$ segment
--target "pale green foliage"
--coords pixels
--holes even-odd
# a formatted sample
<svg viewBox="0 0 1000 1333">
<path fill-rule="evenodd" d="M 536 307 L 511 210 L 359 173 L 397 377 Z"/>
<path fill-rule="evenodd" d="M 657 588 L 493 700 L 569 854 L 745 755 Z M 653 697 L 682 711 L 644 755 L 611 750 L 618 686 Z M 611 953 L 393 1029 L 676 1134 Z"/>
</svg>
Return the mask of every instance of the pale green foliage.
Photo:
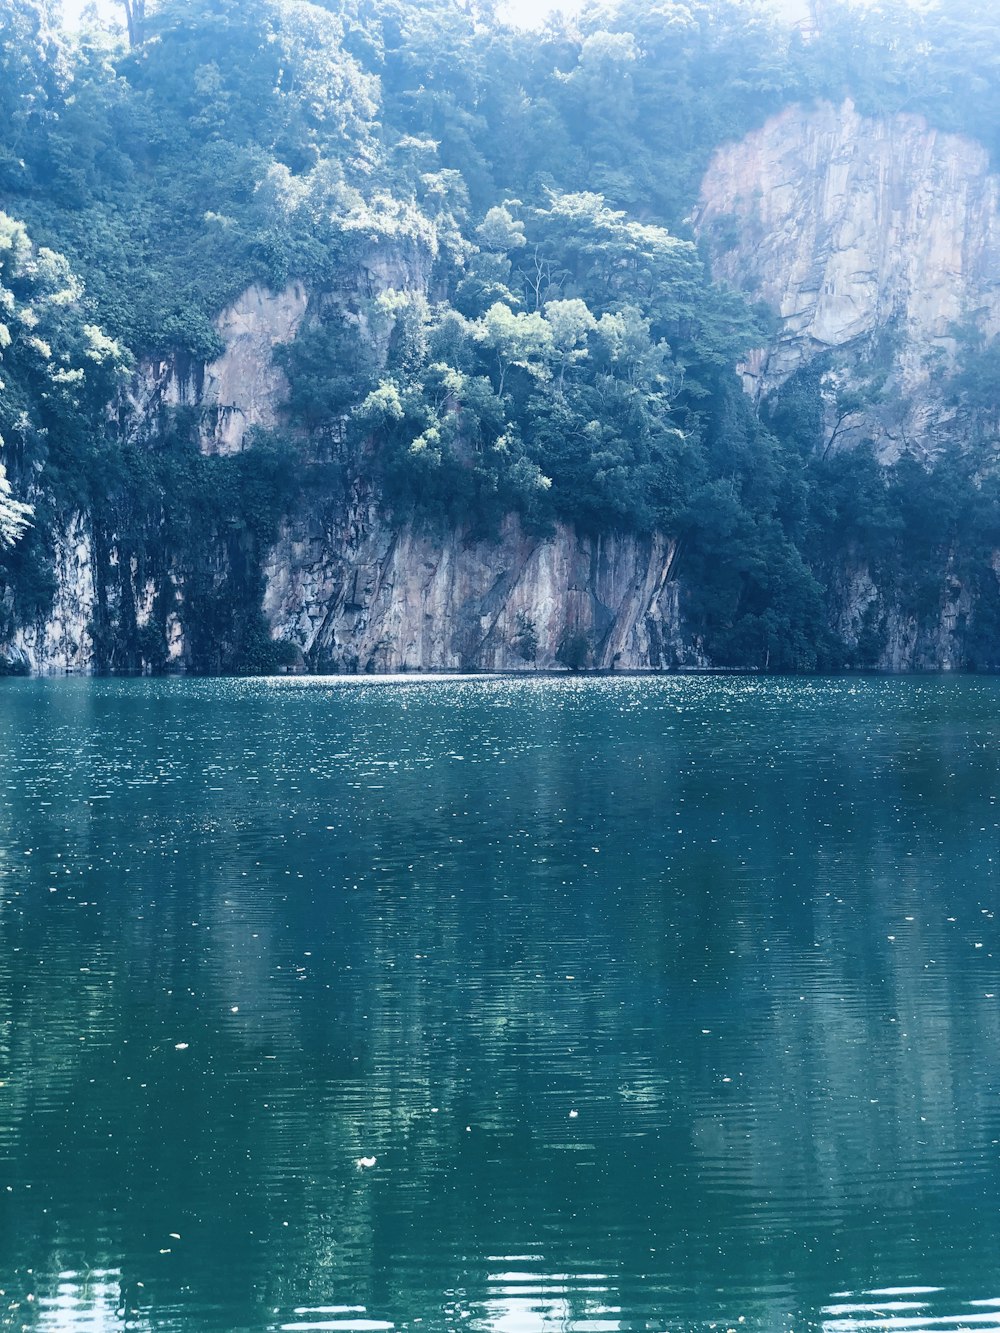
<svg viewBox="0 0 1000 1333">
<path fill-rule="evenodd" d="M 304 0 L 285 0 L 276 14 L 277 36 L 282 58 L 279 86 L 281 95 L 297 115 L 328 139 L 333 135 L 345 144 L 354 145 L 377 110 L 377 85 L 374 78 L 364 75 L 355 63 L 343 58 L 343 22 L 332 13 Z"/>
<path fill-rule="evenodd" d="M 0 328 L 0 446 L 17 444 L 21 453 L 35 446 L 66 448 L 85 431 L 88 415 L 82 409 L 92 387 L 98 406 L 103 410 L 119 369 L 128 361 L 125 352 L 96 325 L 83 322 L 83 286 L 64 257 L 48 247 L 34 247 L 24 225 L 0 211 L 0 312 L 5 316 Z M 0 463 L 0 548 L 11 548 L 27 529 L 34 507 L 14 498 L 11 480 L 4 465 Z M 23 471 L 17 472 L 18 486 L 24 488 Z M 95 384 L 87 384 L 92 372 Z"/>
<path fill-rule="evenodd" d="M 336 221 L 346 235 L 375 244 L 387 241 L 403 242 L 407 241 L 424 248 L 432 257 L 437 254 L 438 234 L 432 223 L 410 201 L 398 200 L 386 191 L 376 191 L 367 201 L 359 194 L 355 196 L 352 209 Z"/>
<path fill-rule="evenodd" d="M 4 467 L 0 462 L 0 549 L 12 547 L 27 529 L 34 511 L 32 507 L 13 498 L 10 483 Z"/>
<path fill-rule="evenodd" d="M 96 324 L 85 324 L 83 330 L 86 340 L 86 348 L 85 355 L 94 362 L 101 364 L 125 361 L 126 354 L 119 342 L 107 336 Z"/>
<path fill-rule="evenodd" d="M 543 315 L 551 330 L 552 347 L 559 369 L 559 384 L 563 383 L 567 369 L 587 358 L 587 337 L 597 326 L 597 322 L 584 301 L 578 298 L 571 299 L 550 301 L 544 306 Z"/>
<path fill-rule="evenodd" d="M 476 238 L 485 249 L 507 253 L 527 245 L 523 221 L 516 220 L 505 204 L 489 209 L 483 221 L 476 230 Z"/>
<path fill-rule="evenodd" d="M 554 345 L 552 327 L 541 313 L 516 313 L 501 303 L 496 303 L 489 309 L 481 322 L 478 333 L 483 345 L 494 353 L 499 371 L 498 393 L 503 396 L 508 371 L 514 366 L 523 369 L 540 380 L 549 375 L 548 359 Z"/>
<path fill-rule="evenodd" d="M 428 337 L 429 311 L 427 299 L 421 291 L 412 292 L 389 289 L 378 296 L 373 304 L 372 321 L 374 334 L 386 347 L 388 361 L 394 371 L 403 376 L 410 375 L 426 362 L 428 351 Z"/>
<path fill-rule="evenodd" d="M 364 399 L 355 412 L 356 419 L 370 430 L 389 423 L 398 424 L 404 418 L 404 407 L 398 386 L 390 381 L 384 381 Z"/>
<path fill-rule="evenodd" d="M 586 74 L 607 73 L 612 72 L 618 75 L 639 60 L 639 50 L 635 37 L 630 33 L 614 33 L 602 30 L 586 37 L 580 48 L 578 69 Z"/>
<path fill-rule="evenodd" d="M 64 256 L 46 247 L 34 248 L 23 224 L 0 212 L 0 308 L 6 317 L 0 337 L 0 360 L 10 368 L 13 379 L 28 382 L 39 375 L 55 389 L 71 394 L 69 403 L 76 404 L 87 377 L 83 362 L 88 359 L 113 371 L 128 361 L 127 355 L 116 341 L 107 337 L 96 324 L 82 322 L 84 288 Z M 12 382 L 0 387 L 0 423 L 10 423 L 11 407 L 4 407 L 4 397 L 12 392 Z M 17 413 L 23 421 L 23 408 Z"/>
<path fill-rule="evenodd" d="M 603 315 L 596 327 L 597 341 L 614 373 L 631 385 L 649 393 L 664 393 L 671 395 L 678 391 L 683 380 L 683 369 L 674 362 L 669 344 L 663 339 L 656 340 L 652 337 L 650 320 L 635 306 L 627 305 L 616 313 Z"/>
</svg>

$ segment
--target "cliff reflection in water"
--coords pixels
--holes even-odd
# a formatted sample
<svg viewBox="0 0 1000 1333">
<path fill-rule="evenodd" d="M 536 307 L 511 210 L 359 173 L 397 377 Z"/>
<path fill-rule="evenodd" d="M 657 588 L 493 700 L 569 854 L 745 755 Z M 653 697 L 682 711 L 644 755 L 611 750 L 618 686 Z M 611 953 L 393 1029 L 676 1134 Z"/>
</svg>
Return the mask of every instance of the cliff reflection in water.
<svg viewBox="0 0 1000 1333">
<path fill-rule="evenodd" d="M 992 680 L 759 681 L 676 678 L 662 681 L 262 682 L 25 681 L 5 684 L 0 785 L 0 1287 L 11 1328 L 476 1328 L 480 1330 L 702 1328 L 723 1320 L 763 1330 L 858 1323 L 864 1303 L 922 1301 L 908 1326 L 996 1296 L 981 1286 L 998 1244 L 1000 1107 L 993 1055 L 1000 1039 L 995 904 L 1000 684 Z M 942 1295 L 881 1297 L 869 1293 L 920 1286 Z"/>
</svg>

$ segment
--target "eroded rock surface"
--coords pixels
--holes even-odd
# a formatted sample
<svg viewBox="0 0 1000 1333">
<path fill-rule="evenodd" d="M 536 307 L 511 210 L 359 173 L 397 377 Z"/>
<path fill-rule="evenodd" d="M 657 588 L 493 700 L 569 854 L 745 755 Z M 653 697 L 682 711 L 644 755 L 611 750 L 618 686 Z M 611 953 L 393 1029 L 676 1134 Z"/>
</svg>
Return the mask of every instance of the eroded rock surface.
<svg viewBox="0 0 1000 1333">
<path fill-rule="evenodd" d="M 308 309 L 308 294 L 302 282 L 292 282 L 278 293 L 254 284 L 216 319 L 216 328 L 226 345 L 222 355 L 207 365 L 176 357 L 148 361 L 141 366 L 133 392 L 131 415 L 139 430 L 149 430 L 164 410 L 188 407 L 198 412 L 198 429 L 203 453 L 229 454 L 239 452 L 251 428 L 273 429 L 280 424 L 282 406 L 288 393 L 287 377 L 274 360 L 274 348 L 294 340 Z"/>
<path fill-rule="evenodd" d="M 749 358 L 744 368 L 746 388 L 758 400 L 775 391 L 796 369 L 829 352 L 833 383 L 863 389 L 879 375 L 876 399 L 852 419 L 837 423 L 833 392 L 828 433 L 840 428 L 844 445 L 870 435 L 887 458 L 908 450 L 925 456 L 946 447 L 960 426 L 944 389 L 955 352 L 957 327 L 972 323 L 988 338 L 1000 332 L 1000 178 L 990 172 L 987 150 L 966 138 L 933 130 L 918 115 L 866 118 L 849 101 L 840 106 L 790 107 L 740 142 L 718 151 L 703 182 L 696 224 L 709 243 L 714 275 L 765 301 L 781 319 L 775 338 Z"/>
<path fill-rule="evenodd" d="M 6 658 L 11 665 L 44 672 L 89 672 L 94 666 L 94 642 L 92 630 L 98 601 L 93 537 L 85 515 L 74 514 L 63 529 L 55 533 L 53 542 L 55 595 L 47 616 L 20 629 L 6 649 Z"/>
<path fill-rule="evenodd" d="M 521 670 L 584 667 L 640 669 L 702 664 L 702 658 L 681 634 L 677 584 L 670 578 L 675 545 L 660 536 L 584 538 L 562 525 L 545 537 L 528 535 L 514 516 L 507 519 L 497 540 L 471 540 L 461 532 L 436 533 L 407 524 L 391 530 L 370 506 L 357 506 L 341 525 L 288 528 L 274 551 L 267 572 L 265 612 L 280 638 L 294 642 L 314 665 L 340 670 L 474 669 Z"/>
</svg>

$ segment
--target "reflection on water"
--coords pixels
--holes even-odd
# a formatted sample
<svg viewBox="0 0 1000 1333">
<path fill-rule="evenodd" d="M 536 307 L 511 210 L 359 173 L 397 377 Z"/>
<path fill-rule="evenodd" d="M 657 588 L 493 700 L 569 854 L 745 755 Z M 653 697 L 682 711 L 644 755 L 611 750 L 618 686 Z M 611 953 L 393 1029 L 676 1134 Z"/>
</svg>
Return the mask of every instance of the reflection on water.
<svg viewBox="0 0 1000 1333">
<path fill-rule="evenodd" d="M 836 1297 L 848 1303 L 825 1307 L 824 1333 L 859 1333 L 863 1330 L 938 1330 L 974 1329 L 981 1333 L 1000 1333 L 1000 1299 L 957 1301 L 954 1293 L 946 1293 L 937 1288 L 917 1287 L 876 1290 L 851 1297 L 850 1293 L 837 1293 Z M 944 1310 L 956 1307 L 964 1312 L 945 1315 Z M 993 1307 L 994 1313 L 984 1313 L 985 1307 Z"/>
<path fill-rule="evenodd" d="M 993 1280 L 1000 1230 L 1000 1026 L 997 907 L 1000 682 L 992 680 L 672 680 L 118 681 L 3 681 L 0 718 L 0 1327 L 53 1330 L 469 1329 L 481 1333 L 617 1330 L 1000 1329 Z"/>
</svg>

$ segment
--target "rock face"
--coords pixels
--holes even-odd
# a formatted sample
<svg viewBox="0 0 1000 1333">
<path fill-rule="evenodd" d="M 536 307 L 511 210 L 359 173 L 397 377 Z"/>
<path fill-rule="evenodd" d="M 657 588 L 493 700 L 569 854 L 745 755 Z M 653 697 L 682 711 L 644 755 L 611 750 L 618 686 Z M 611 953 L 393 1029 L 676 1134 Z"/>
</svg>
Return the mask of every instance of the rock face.
<svg viewBox="0 0 1000 1333">
<path fill-rule="evenodd" d="M 527 534 L 515 518 L 508 518 L 496 540 L 470 540 L 467 534 L 388 526 L 370 495 L 324 522 L 318 515 L 298 517 L 284 529 L 265 569 L 264 614 L 275 638 L 291 645 L 312 668 L 326 671 L 485 670 L 520 671 L 590 668 L 636 670 L 707 666 L 706 660 L 682 633 L 678 585 L 671 575 L 676 544 L 660 536 L 584 538 L 562 525 L 547 537 Z M 56 543 L 58 595 L 46 620 L 19 631 L 3 651 L 8 666 L 46 673 L 89 672 L 97 665 L 94 625 L 99 613 L 93 542 L 83 516 L 77 516 Z M 157 591 L 151 583 L 136 588 L 113 554 L 110 589 L 120 618 L 123 587 L 127 588 L 136 631 L 149 624 Z M 176 605 L 167 623 L 168 662 L 179 670 L 188 664 L 182 587 L 175 587 Z"/>
<path fill-rule="evenodd" d="M 85 516 L 75 513 L 62 531 L 56 533 L 54 539 L 54 568 L 55 594 L 48 616 L 42 621 L 22 627 L 2 653 L 8 666 L 46 672 L 87 672 L 94 666 L 94 640 L 92 631 L 98 600 L 93 538 Z"/>
<path fill-rule="evenodd" d="M 670 578 L 675 545 L 661 537 L 583 538 L 563 526 L 547 537 L 529 536 L 513 516 L 506 521 L 497 541 L 468 539 L 461 532 L 434 533 L 407 525 L 392 531 L 379 519 L 372 504 L 362 504 L 337 528 L 289 528 L 275 549 L 268 568 L 264 611 L 280 637 L 296 644 L 315 666 L 336 670 L 479 669 L 508 671 L 557 668 L 652 669 L 704 663 L 681 633 L 677 583 Z"/>
<path fill-rule="evenodd" d="M 847 566 L 832 589 L 833 628 L 843 643 L 857 649 L 877 626 L 882 646 L 875 661 L 879 669 L 895 673 L 907 672 L 948 671 L 963 668 L 965 654 L 965 630 L 974 612 L 974 600 L 958 578 L 948 577 L 941 588 L 936 608 L 922 618 L 904 614 L 892 600 L 887 598 L 864 566 Z"/>
<path fill-rule="evenodd" d="M 142 428 L 158 418 L 164 410 L 188 406 L 198 412 L 201 446 L 204 453 L 229 454 L 240 452 L 247 432 L 255 427 L 271 429 L 279 424 L 281 407 L 289 387 L 283 371 L 274 363 L 274 348 L 293 341 L 307 312 L 308 296 L 303 284 L 295 281 L 276 293 L 254 284 L 217 318 L 215 327 L 227 346 L 221 356 L 206 365 L 179 361 L 177 357 L 143 363 L 133 392 L 132 418 Z"/>
<path fill-rule="evenodd" d="M 257 286 L 250 287 L 220 318 L 219 331 L 227 346 L 223 355 L 207 367 L 201 400 L 206 432 L 202 435 L 208 449 L 225 455 L 240 451 L 247 431 L 254 427 L 272 428 L 278 424 L 280 407 L 286 396 L 288 387 L 284 372 L 273 363 L 273 348 L 293 341 L 306 313 L 309 298 L 303 285 L 295 281 L 279 293 L 268 292 Z"/>
<path fill-rule="evenodd" d="M 968 139 L 936 131 L 917 115 L 864 118 L 849 100 L 841 106 L 790 107 L 743 140 L 717 151 L 704 180 L 694 222 L 708 247 L 713 275 L 766 302 L 779 320 L 769 345 L 753 351 L 742 368 L 745 388 L 758 404 L 799 372 L 808 369 L 817 375 L 827 449 L 847 448 L 869 438 L 885 463 L 909 453 L 927 461 L 965 444 L 976 425 L 962 409 L 948 380 L 961 355 L 959 330 L 973 331 L 986 342 L 1000 334 L 1000 177 L 991 173 L 987 150 Z M 972 596 L 957 577 L 945 577 L 937 606 L 919 621 L 904 614 L 864 567 L 845 567 L 831 590 L 831 625 L 843 643 L 855 649 L 878 627 L 878 666 L 891 671 L 949 669 L 963 664 L 965 630 L 975 613 Z"/>
<path fill-rule="evenodd" d="M 934 131 L 917 115 L 866 119 L 847 101 L 842 106 L 790 107 L 745 139 L 718 151 L 704 180 L 695 223 L 709 244 L 714 275 L 767 302 L 781 321 L 772 343 L 752 354 L 744 368 L 746 389 L 759 401 L 819 354 L 830 354 L 828 433 L 844 444 L 868 436 L 890 460 L 905 450 L 930 455 L 946 446 L 955 429 L 954 412 L 942 391 L 943 374 L 954 359 L 956 326 L 972 323 L 988 338 L 1000 332 L 1000 178 L 990 173 L 986 149 L 962 137 Z M 863 390 L 878 373 L 878 403 L 841 419 L 835 400 L 838 386 Z"/>
<path fill-rule="evenodd" d="M 310 295 L 303 283 L 294 280 L 277 292 L 254 283 L 215 319 L 215 329 L 226 347 L 213 362 L 205 363 L 174 355 L 142 362 L 128 398 L 126 414 L 136 435 L 156 435 L 165 413 L 182 407 L 196 411 L 202 453 L 225 455 L 238 453 L 253 428 L 274 429 L 283 425 L 283 408 L 289 388 L 286 376 L 274 358 L 274 348 L 291 343 L 311 316 Z M 354 283 L 349 289 L 317 297 L 316 307 L 336 306 L 342 317 L 365 327 L 361 310 L 366 301 L 388 292 L 427 293 L 433 261 L 429 244 L 415 238 L 390 246 L 373 244 L 360 257 Z"/>
</svg>

